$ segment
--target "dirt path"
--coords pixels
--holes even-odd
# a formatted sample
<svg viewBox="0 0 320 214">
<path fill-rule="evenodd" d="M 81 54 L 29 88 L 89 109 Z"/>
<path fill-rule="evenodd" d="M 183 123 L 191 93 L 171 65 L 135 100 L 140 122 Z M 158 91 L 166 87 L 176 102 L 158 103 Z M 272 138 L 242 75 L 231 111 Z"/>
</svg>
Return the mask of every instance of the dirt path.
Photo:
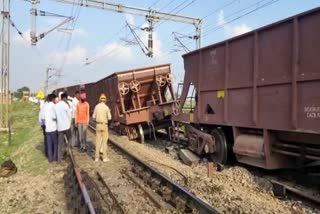
<svg viewBox="0 0 320 214">
<path fill-rule="evenodd" d="M 42 134 L 39 127 L 34 127 L 32 130 L 32 137 L 21 145 L 13 154 L 11 158 L 18 168 L 18 172 L 13 176 L 6 178 L 0 178 L 0 213 L 50 213 L 66 213 L 66 208 L 64 190 L 63 175 L 67 164 L 59 165 L 55 163 L 49 164 L 44 155 L 43 152 Z"/>
</svg>

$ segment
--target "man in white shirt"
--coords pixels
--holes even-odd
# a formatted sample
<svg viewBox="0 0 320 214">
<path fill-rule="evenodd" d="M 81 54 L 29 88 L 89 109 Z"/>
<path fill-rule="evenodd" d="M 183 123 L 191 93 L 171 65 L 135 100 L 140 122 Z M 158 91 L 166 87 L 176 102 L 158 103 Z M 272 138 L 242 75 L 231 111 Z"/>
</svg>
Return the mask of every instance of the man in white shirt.
<svg viewBox="0 0 320 214">
<path fill-rule="evenodd" d="M 75 118 L 77 103 L 78 105 L 80 97 L 80 92 L 78 91 L 76 91 L 74 95 L 74 97 L 72 101 L 72 122 L 71 126 L 72 140 L 72 146 L 79 146 L 79 134 L 78 129 L 75 125 Z"/>
<path fill-rule="evenodd" d="M 58 162 L 60 162 L 63 158 L 64 153 L 65 155 L 66 147 L 64 142 L 64 138 L 66 135 L 67 143 L 71 142 L 70 141 L 71 137 L 71 132 L 70 128 L 71 124 L 71 119 L 72 115 L 71 114 L 71 105 L 70 107 L 67 99 L 68 95 L 66 93 L 62 93 L 60 97 L 60 102 L 59 102 L 55 105 L 55 109 L 57 120 L 58 140 Z"/>
<path fill-rule="evenodd" d="M 46 101 L 47 100 L 41 99 L 39 101 L 39 109 L 41 110 L 43 107 Z"/>
<path fill-rule="evenodd" d="M 45 126 L 45 120 L 41 118 L 44 118 L 44 112 L 46 111 L 44 111 L 47 104 L 48 104 L 47 99 L 46 99 L 43 104 L 44 105 L 40 106 L 39 117 L 39 122 L 43 132 L 44 140 L 44 152 L 46 157 L 48 157 L 48 155 L 47 150 L 48 152 L 47 145 L 46 137 Z"/>
<path fill-rule="evenodd" d="M 57 123 L 56 118 L 57 120 L 55 109 L 55 105 L 56 95 L 52 94 L 48 95 L 48 105 L 47 103 L 44 109 L 44 112 L 41 119 L 44 120 L 45 124 L 46 137 L 47 143 L 47 147 L 48 161 L 50 162 L 57 161 L 58 142 L 57 135 Z"/>
</svg>

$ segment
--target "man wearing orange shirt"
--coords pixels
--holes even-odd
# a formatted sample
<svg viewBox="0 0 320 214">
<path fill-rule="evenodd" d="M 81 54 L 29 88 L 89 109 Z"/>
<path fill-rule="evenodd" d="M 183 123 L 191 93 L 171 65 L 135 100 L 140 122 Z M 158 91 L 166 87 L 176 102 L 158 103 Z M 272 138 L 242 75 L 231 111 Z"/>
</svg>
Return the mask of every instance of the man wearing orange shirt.
<svg viewBox="0 0 320 214">
<path fill-rule="evenodd" d="M 80 102 L 77 104 L 75 118 L 76 127 L 78 127 L 79 136 L 80 144 L 80 150 L 84 152 L 86 151 L 86 142 L 87 130 L 89 122 L 89 116 L 90 108 L 88 102 L 86 102 L 86 93 L 82 92 L 80 95 Z"/>
</svg>

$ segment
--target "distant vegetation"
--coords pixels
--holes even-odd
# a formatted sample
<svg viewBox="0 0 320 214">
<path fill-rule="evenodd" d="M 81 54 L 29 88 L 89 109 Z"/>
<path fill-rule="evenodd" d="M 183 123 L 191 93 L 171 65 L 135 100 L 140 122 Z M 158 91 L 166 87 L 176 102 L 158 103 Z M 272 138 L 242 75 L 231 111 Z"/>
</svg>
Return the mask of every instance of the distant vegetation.
<svg viewBox="0 0 320 214">
<path fill-rule="evenodd" d="M 14 97 L 20 99 L 22 96 L 22 92 L 25 91 L 29 91 L 30 94 L 30 88 L 26 86 L 24 86 L 20 88 L 15 92 L 13 93 Z"/>
</svg>

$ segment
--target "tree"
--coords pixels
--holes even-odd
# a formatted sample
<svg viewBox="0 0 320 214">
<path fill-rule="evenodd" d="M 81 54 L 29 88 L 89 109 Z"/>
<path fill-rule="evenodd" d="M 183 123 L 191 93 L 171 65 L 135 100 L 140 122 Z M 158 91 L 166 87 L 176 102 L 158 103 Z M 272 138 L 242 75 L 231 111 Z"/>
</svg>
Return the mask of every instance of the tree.
<svg viewBox="0 0 320 214">
<path fill-rule="evenodd" d="M 25 91 L 29 91 L 30 94 L 30 88 L 26 86 L 22 86 L 24 87 L 20 88 L 15 92 L 14 93 L 14 97 L 18 98 L 19 99 L 23 98 L 22 97 L 22 92 Z"/>
</svg>

